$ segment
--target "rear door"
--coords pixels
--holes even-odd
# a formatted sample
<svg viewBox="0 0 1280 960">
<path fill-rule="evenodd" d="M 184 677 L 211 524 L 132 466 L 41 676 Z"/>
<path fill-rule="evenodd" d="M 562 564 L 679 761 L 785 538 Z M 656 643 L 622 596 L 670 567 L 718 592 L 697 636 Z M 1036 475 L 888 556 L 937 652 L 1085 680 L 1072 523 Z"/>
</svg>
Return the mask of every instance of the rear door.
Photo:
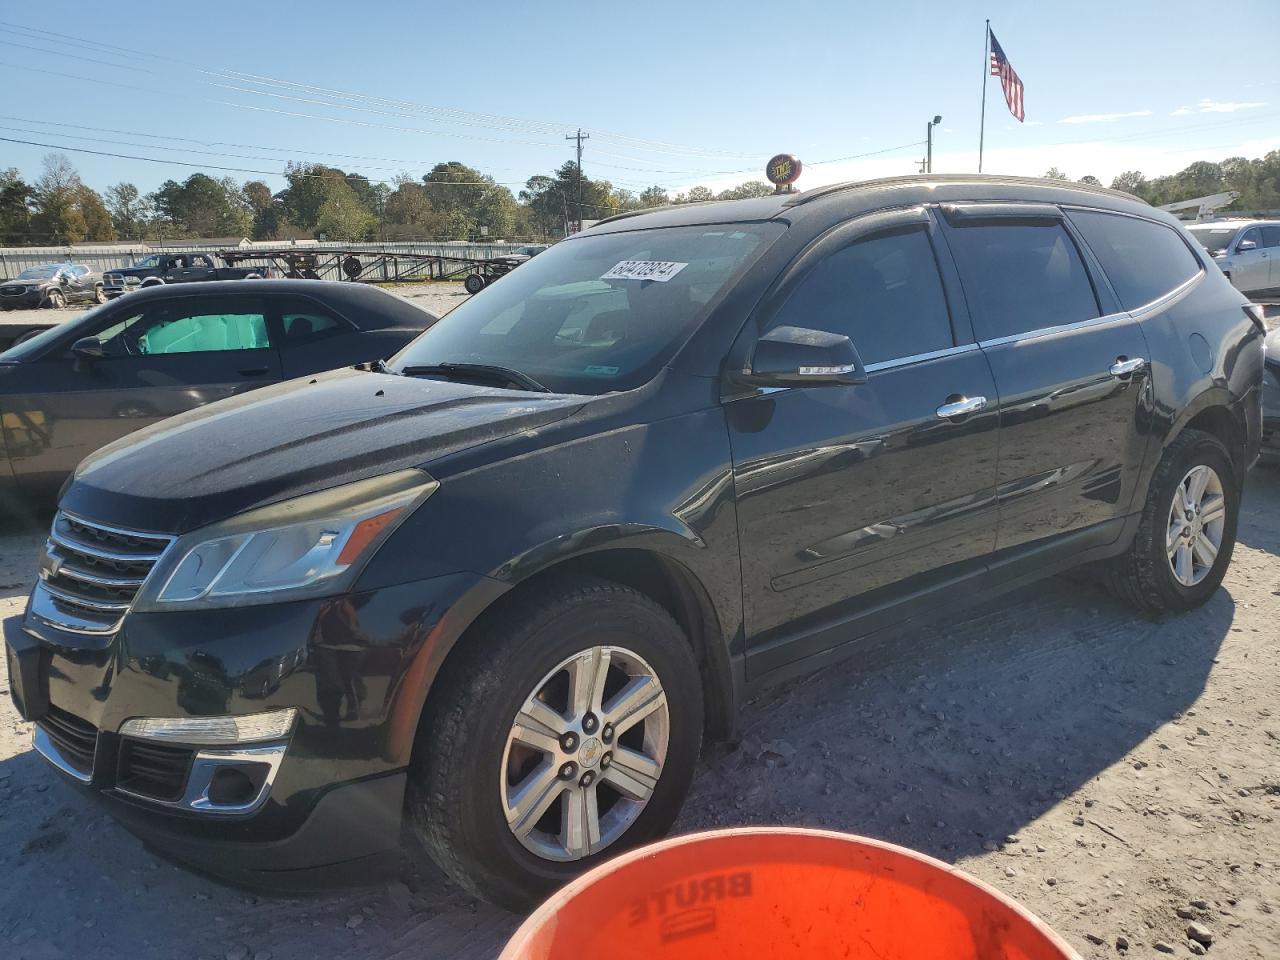
<svg viewBox="0 0 1280 960">
<path fill-rule="evenodd" d="M 89 364 L 61 354 L 30 365 L 25 391 L 6 397 L 6 421 L 25 425 L 20 441 L 9 447 L 14 471 L 24 489 L 43 496 L 51 493 L 85 456 L 105 444 L 166 417 L 279 380 L 282 376 L 277 350 L 270 341 L 265 303 L 253 296 L 215 296 L 151 300 L 130 310 L 128 297 L 104 319 L 104 326 L 96 332 L 106 356 Z"/>
<path fill-rule="evenodd" d="M 1146 441 L 1139 422 L 1146 385 L 1148 350 L 1140 324 L 1119 309 L 1113 295 L 1088 268 L 1078 238 L 1057 206 L 1044 204 L 944 204 L 947 241 L 955 257 L 978 342 L 991 365 L 999 397 L 1000 447 L 997 488 L 1000 510 L 997 559 L 1009 560 L 1033 549 L 1074 551 L 1093 543 L 1109 543 L 1119 535 L 1122 519 L 1131 508 Z"/>
<path fill-rule="evenodd" d="M 1265 251 L 1268 259 L 1269 269 L 1268 289 L 1280 289 L 1280 225 L 1269 225 L 1261 228 Z"/>
<path fill-rule="evenodd" d="M 982 572 L 995 541 L 996 395 L 987 361 L 974 345 L 960 303 L 954 326 L 926 211 L 918 210 L 871 216 L 833 231 L 791 268 L 795 276 L 784 281 L 781 307 L 751 326 L 763 333 L 777 326 L 793 325 L 849 335 L 867 366 L 867 383 L 755 391 L 725 403 L 734 463 L 750 673 L 755 676 L 850 639 L 860 631 L 846 625 L 911 594 Z M 969 415 L 947 416 L 947 404 L 971 398 L 978 409 Z"/>
</svg>

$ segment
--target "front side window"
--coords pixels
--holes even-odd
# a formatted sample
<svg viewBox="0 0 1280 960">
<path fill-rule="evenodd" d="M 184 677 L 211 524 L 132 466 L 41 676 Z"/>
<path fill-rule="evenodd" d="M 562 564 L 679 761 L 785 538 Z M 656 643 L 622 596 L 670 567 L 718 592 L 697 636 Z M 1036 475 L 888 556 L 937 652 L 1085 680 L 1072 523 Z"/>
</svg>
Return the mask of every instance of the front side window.
<svg viewBox="0 0 1280 960">
<path fill-rule="evenodd" d="M 554 245 L 448 313 L 392 360 L 391 369 L 399 371 L 442 364 L 482 364 L 513 369 L 558 392 L 597 394 L 634 388 L 650 379 L 692 333 L 708 311 L 714 298 L 748 267 L 785 228 L 777 223 L 737 223 L 648 229 L 575 238 Z"/>
<path fill-rule="evenodd" d="M 270 345 L 265 314 L 259 305 L 226 301 L 184 301 L 172 303 L 160 302 L 149 306 L 145 311 L 127 316 L 98 334 L 105 353 L 110 356 L 158 355 L 268 349 Z"/>
<path fill-rule="evenodd" d="M 1092 285 L 1073 240 L 1061 224 L 981 222 L 952 228 L 949 237 L 979 341 L 988 341 L 1095 318 L 1101 315 Z"/>
<path fill-rule="evenodd" d="M 1070 216 L 1111 281 L 1122 304 L 1128 310 L 1136 309 L 1168 293 L 1198 274 L 1202 268 L 1181 237 L 1170 227 L 1134 217 L 1102 212 L 1072 210 Z"/>
<path fill-rule="evenodd" d="M 1280 248 L 1280 225 L 1274 226 L 1266 226 L 1261 229 L 1264 242 L 1263 245 L 1268 248 Z"/>
<path fill-rule="evenodd" d="M 804 275 L 771 322 L 770 326 L 796 326 L 847 335 L 854 344 L 864 364 L 874 364 L 945 349 L 954 345 L 947 304 L 930 240 L 922 229 L 883 235 L 859 241 L 826 257 Z"/>
<path fill-rule="evenodd" d="M 1260 248 L 1264 246 L 1263 242 L 1262 231 L 1258 228 L 1252 228 L 1244 233 L 1238 245 L 1248 242 L 1254 244 L 1255 248 Z M 1251 251 L 1242 251 L 1246 253 Z"/>
</svg>

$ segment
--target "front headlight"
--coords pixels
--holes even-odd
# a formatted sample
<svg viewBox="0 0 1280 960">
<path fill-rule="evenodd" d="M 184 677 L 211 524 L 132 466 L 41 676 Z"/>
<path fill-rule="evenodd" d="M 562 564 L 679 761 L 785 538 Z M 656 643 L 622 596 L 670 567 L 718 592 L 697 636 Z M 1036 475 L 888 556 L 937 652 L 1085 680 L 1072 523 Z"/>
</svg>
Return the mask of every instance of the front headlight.
<svg viewBox="0 0 1280 960">
<path fill-rule="evenodd" d="M 438 488 L 438 483 L 421 470 L 409 469 L 260 508 L 179 537 L 152 571 L 133 606 L 136 611 L 161 611 L 184 607 L 222 607 L 269 603 L 337 593 L 350 586 L 369 558 L 413 508 Z"/>
</svg>

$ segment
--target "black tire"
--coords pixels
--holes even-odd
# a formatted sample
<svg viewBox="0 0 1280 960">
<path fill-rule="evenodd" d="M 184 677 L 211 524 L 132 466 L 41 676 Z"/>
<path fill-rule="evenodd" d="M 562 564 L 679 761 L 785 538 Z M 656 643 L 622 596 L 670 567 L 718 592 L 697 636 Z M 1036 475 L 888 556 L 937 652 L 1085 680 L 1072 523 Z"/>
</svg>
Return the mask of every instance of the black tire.
<svg viewBox="0 0 1280 960">
<path fill-rule="evenodd" d="M 102 285 L 99 284 L 94 287 L 94 302 L 98 304 L 104 304 L 108 302 L 108 298 Z"/>
<path fill-rule="evenodd" d="M 473 295 L 478 293 L 485 287 L 486 283 L 485 278 L 479 274 L 470 274 L 464 280 L 464 288 L 468 293 Z"/>
<path fill-rule="evenodd" d="M 1153 476 L 1134 541 L 1126 552 L 1112 561 L 1106 583 L 1114 595 L 1151 615 L 1185 612 L 1201 605 L 1218 589 L 1229 565 L 1236 537 L 1241 489 L 1240 473 L 1223 443 L 1213 435 L 1188 428 L 1167 447 Z M 1175 577 L 1167 551 L 1166 538 L 1174 496 L 1182 481 L 1193 468 L 1202 465 L 1212 468 L 1221 480 L 1225 513 L 1221 542 L 1212 566 L 1202 580 L 1193 585 L 1185 585 Z"/>
<path fill-rule="evenodd" d="M 45 305 L 52 309 L 63 309 L 66 305 L 66 298 L 60 291 L 54 290 L 47 293 Z"/>
<path fill-rule="evenodd" d="M 560 582 L 513 602 L 481 624 L 433 685 L 410 772 L 407 819 L 435 862 L 460 885 L 481 898 L 513 910 L 529 909 L 560 885 L 616 853 L 666 834 L 676 817 L 691 782 L 702 741 L 703 711 L 698 667 L 686 636 L 666 610 L 644 594 L 609 581 L 581 578 Z M 572 655 L 600 645 L 624 647 L 645 660 L 661 683 L 670 715 L 667 751 L 654 791 L 634 821 L 611 845 L 579 860 L 560 861 L 544 858 L 526 848 L 507 825 L 501 797 L 504 752 L 515 716 L 539 680 Z"/>
</svg>

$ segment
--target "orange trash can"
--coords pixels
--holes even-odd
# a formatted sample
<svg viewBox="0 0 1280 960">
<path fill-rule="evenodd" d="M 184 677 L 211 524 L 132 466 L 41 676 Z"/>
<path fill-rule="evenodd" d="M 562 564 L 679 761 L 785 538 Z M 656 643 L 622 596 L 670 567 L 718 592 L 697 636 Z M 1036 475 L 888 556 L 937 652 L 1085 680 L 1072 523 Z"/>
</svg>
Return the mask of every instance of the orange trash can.
<svg viewBox="0 0 1280 960">
<path fill-rule="evenodd" d="M 559 891 L 528 917 L 504 949 L 500 960 L 570 960 L 606 956 L 614 960 L 715 960 L 720 957 L 825 960 L 1080 960 L 1079 955 L 1041 921 L 1003 894 L 947 864 L 895 845 L 834 832 L 787 828 L 745 828 L 677 837 L 629 852 L 594 869 Z"/>
</svg>

